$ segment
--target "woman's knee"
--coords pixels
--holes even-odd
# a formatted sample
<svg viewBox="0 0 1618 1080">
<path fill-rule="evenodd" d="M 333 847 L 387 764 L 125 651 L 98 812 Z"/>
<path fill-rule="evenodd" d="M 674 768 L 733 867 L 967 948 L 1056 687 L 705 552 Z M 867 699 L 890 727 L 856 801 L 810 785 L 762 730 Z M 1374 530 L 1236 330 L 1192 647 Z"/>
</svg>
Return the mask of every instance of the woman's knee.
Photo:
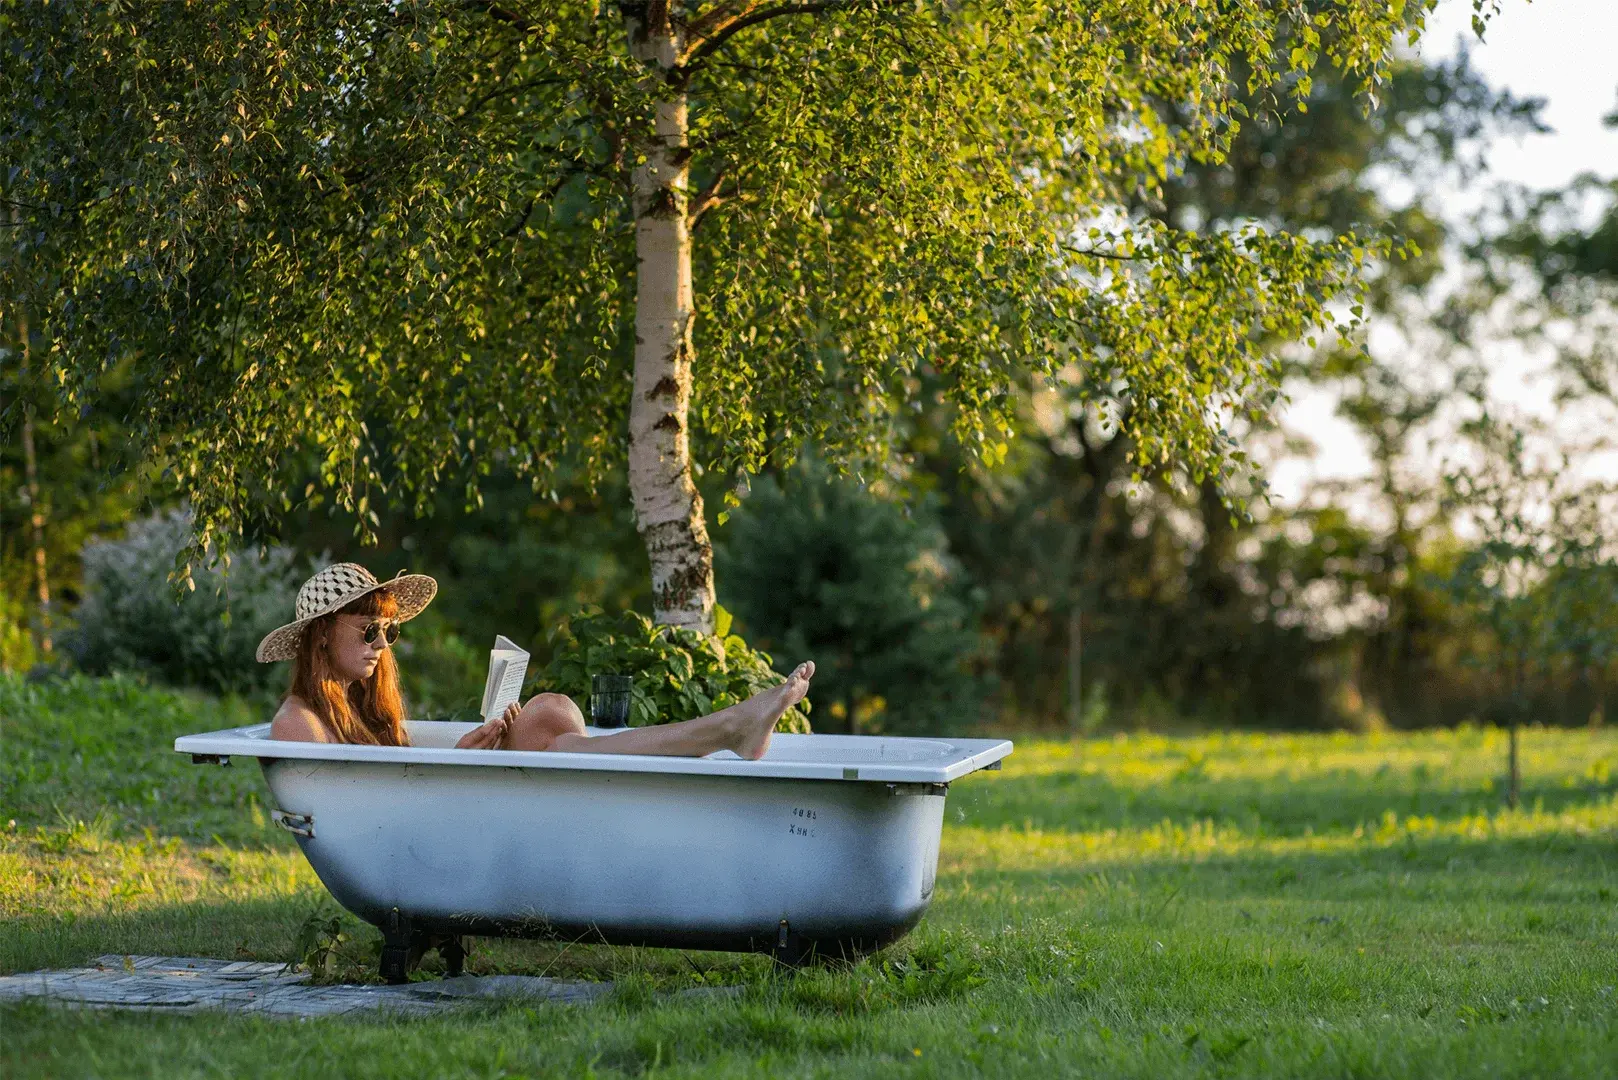
<svg viewBox="0 0 1618 1080">
<path fill-rule="evenodd" d="M 538 749 L 547 747 L 556 737 L 566 734 L 584 734 L 585 725 L 582 714 L 575 703 L 566 694 L 542 693 L 531 698 L 525 703 L 508 734 L 507 744 L 513 748 Z"/>
<path fill-rule="evenodd" d="M 504 749 L 530 751 L 551 749 L 559 737 L 577 735 L 582 737 L 586 731 L 582 714 L 574 702 L 564 694 L 540 693 L 525 702 L 518 715 L 511 723 L 501 744 Z"/>
<path fill-rule="evenodd" d="M 542 692 L 529 699 L 524 708 L 525 712 L 532 710 L 541 718 L 562 725 L 568 730 L 583 731 L 585 724 L 583 715 L 575 702 L 568 695 L 546 692 Z"/>
</svg>

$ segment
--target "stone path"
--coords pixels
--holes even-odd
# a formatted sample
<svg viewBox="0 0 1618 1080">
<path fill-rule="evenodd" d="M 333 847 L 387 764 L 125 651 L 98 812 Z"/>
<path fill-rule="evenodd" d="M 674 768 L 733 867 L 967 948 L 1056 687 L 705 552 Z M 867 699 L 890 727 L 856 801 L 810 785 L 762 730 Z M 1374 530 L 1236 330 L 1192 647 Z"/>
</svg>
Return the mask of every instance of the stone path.
<svg viewBox="0 0 1618 1080">
<path fill-rule="evenodd" d="M 522 976 L 464 976 L 393 986 L 354 985 L 310 986 L 308 973 L 288 973 L 283 964 L 180 957 L 123 956 L 114 954 L 99 957 L 87 968 L 43 971 L 0 977 L 0 1002 L 33 998 L 79 1007 L 186 1013 L 213 1010 L 290 1017 L 330 1016 L 388 1009 L 411 1015 L 430 1013 L 470 1001 L 515 998 L 575 1004 L 586 1004 L 611 991 L 611 984 Z"/>
</svg>

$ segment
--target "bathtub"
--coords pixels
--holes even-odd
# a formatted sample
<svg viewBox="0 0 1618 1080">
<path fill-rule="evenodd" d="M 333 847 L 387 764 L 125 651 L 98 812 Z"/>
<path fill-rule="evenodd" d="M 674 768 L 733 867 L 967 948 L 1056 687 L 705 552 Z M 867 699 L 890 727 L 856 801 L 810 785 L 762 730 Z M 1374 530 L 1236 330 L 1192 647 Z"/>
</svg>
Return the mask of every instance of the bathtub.
<svg viewBox="0 0 1618 1080">
<path fill-rule="evenodd" d="M 409 748 L 273 741 L 265 724 L 181 737 L 174 748 L 199 763 L 228 764 L 232 757 L 257 758 L 275 799 L 274 822 L 291 832 L 317 875 L 341 905 L 383 930 L 383 976 L 400 982 L 425 948 L 439 947 L 452 974 L 460 971 L 465 935 L 517 936 L 670 947 L 770 952 L 788 964 L 816 955 L 852 955 L 880 947 L 906 934 L 922 917 L 933 893 L 946 791 L 951 782 L 980 769 L 995 769 L 1013 746 L 1004 740 L 776 734 L 764 760 L 748 762 L 727 753 L 701 758 L 453 749 L 472 723 L 414 721 Z"/>
</svg>

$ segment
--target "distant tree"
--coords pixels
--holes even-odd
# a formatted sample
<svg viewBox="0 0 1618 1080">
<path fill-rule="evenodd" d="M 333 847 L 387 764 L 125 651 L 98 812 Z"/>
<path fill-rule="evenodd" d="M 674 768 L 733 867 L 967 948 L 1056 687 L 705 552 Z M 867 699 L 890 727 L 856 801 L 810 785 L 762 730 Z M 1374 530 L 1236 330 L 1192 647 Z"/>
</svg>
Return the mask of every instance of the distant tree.
<svg viewBox="0 0 1618 1080">
<path fill-rule="evenodd" d="M 1546 192 L 1515 192 L 1492 211 L 1506 221 L 1505 227 L 1485 230 L 1472 254 L 1489 271 L 1480 290 L 1489 299 L 1504 298 L 1513 304 L 1520 337 L 1555 351 L 1562 404 L 1577 402 L 1596 409 L 1604 426 L 1618 414 L 1618 177 L 1584 173 L 1563 189 Z M 1618 128 L 1617 109 L 1605 118 L 1606 126 Z"/>
<path fill-rule="evenodd" d="M 1285 378 L 1342 389 L 1344 416 L 1364 433 L 1377 471 L 1367 495 L 1396 521 L 1391 531 L 1348 521 L 1336 507 L 1296 514 L 1268 507 L 1248 476 L 1196 476 L 1175 464 L 1140 475 L 1128 413 L 1096 408 L 1083 368 L 1070 367 L 1054 388 L 1033 384 L 1020 399 L 1020 437 L 1005 464 L 966 471 L 941 422 L 920 423 L 911 443 L 924 470 L 918 484 L 935 485 L 953 550 L 986 592 L 985 621 L 997 641 L 1007 709 L 1021 715 L 1070 716 L 1092 707 L 1072 691 L 1081 634 L 1085 680 L 1126 707 L 1150 688 L 1177 708 L 1213 720 L 1300 724 L 1343 722 L 1330 696 L 1358 694 L 1360 648 L 1379 673 L 1390 656 L 1405 663 L 1375 688 L 1404 687 L 1421 662 L 1431 604 L 1411 570 L 1437 501 L 1432 479 L 1417 480 L 1410 455 L 1425 425 L 1452 391 L 1447 375 L 1424 369 L 1418 380 L 1370 346 L 1302 348 L 1282 335 L 1259 335 L 1258 343 Z M 1386 325 L 1428 327 L 1427 287 L 1455 257 L 1440 192 L 1481 178 L 1488 137 L 1541 130 L 1540 102 L 1491 87 L 1463 52 L 1443 62 L 1404 58 L 1392 67 L 1377 110 L 1366 113 L 1350 85 L 1323 72 L 1300 108 L 1243 124 L 1221 162 L 1188 161 L 1155 191 L 1137 196 L 1133 211 L 1175 229 L 1231 229 L 1258 222 L 1268 230 L 1381 233 L 1410 240 L 1406 258 L 1382 259 L 1370 268 L 1365 310 Z M 1311 624 L 1311 610 L 1332 606 L 1372 611 L 1352 625 L 1331 630 Z M 1411 179 L 1407 197 L 1395 197 L 1382 179 L 1390 172 Z M 1254 519 L 1231 514 L 1230 495 L 1247 495 Z"/>
<path fill-rule="evenodd" d="M 131 434 L 192 501 L 198 552 L 309 493 L 287 464 L 317 451 L 320 487 L 370 529 L 384 499 L 424 509 L 442 485 L 463 483 L 469 503 L 498 454 L 543 494 L 570 462 L 594 475 L 624 457 L 659 621 L 711 629 L 711 549 L 695 476 L 711 469 L 736 482 L 811 440 L 835 462 L 882 456 L 892 444 L 894 411 L 934 377 L 956 437 L 986 461 L 1005 455 L 1015 382 L 1075 362 L 1095 398 L 1114 402 L 1139 468 L 1176 463 L 1201 482 L 1234 466 L 1229 418 L 1263 416 L 1280 375 L 1252 330 L 1294 339 L 1327 324 L 1376 238 L 1244 224 L 1182 226 L 1128 212 L 1191 164 L 1217 170 L 1254 117 L 1313 95 L 1317 74 L 1342 72 L 1344 92 L 1374 105 L 1399 40 L 1415 38 L 1435 0 L 1230 0 L 1216 5 L 1113 0 L 714 0 L 708 3 L 451 0 L 124 5 L 0 2 L 0 199 L 19 214 L 6 236 L 4 293 L 37 313 L 42 350 L 65 410 L 94 402 L 108 364 L 129 363 L 139 395 Z"/>
<path fill-rule="evenodd" d="M 41 646 L 45 637 L 57 639 L 72 626 L 72 612 L 83 593 L 81 547 L 96 537 L 119 532 L 132 513 L 158 491 L 154 469 L 142 465 L 120 418 L 130 396 L 120 371 L 108 373 L 98 409 L 80 415 L 59 410 L 51 387 L 42 384 L 38 363 L 24 363 L 22 345 L 27 321 L 0 306 L 0 413 L 8 423 L 7 435 L 0 444 L 0 625 L 0 669 L 26 668 L 51 656 Z"/>
<path fill-rule="evenodd" d="M 1464 428 L 1471 460 L 1451 463 L 1445 478 L 1446 499 L 1465 527 L 1476 532 L 1446 584 L 1491 640 L 1487 656 L 1506 694 L 1509 737 L 1506 801 L 1516 808 L 1520 792 L 1519 729 L 1527 717 L 1535 687 L 1549 682 L 1561 668 L 1605 663 L 1618 653 L 1618 567 L 1608 526 L 1612 510 L 1609 488 L 1583 478 L 1568 449 L 1552 454 L 1536 453 L 1528 429 L 1483 412 Z"/>
<path fill-rule="evenodd" d="M 1618 176 L 1604 177 L 1591 173 L 1578 176 L 1566 189 L 1529 196 L 1519 208 L 1521 212 L 1501 239 L 1505 250 L 1529 257 L 1548 289 L 1553 291 L 1582 279 L 1618 285 Z M 1603 118 L 1605 126 L 1618 129 L 1618 108 Z"/>
</svg>

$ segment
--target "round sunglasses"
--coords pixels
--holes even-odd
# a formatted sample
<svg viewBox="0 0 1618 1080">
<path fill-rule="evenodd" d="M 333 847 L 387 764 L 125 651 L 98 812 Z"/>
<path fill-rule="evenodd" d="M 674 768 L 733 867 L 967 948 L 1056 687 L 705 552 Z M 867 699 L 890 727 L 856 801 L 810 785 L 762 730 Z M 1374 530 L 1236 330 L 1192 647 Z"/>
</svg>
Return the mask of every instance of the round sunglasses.
<svg viewBox="0 0 1618 1080">
<path fill-rule="evenodd" d="M 398 638 L 400 630 L 400 624 L 393 620 L 374 620 L 367 623 L 362 631 L 362 638 L 365 644 L 370 645 L 376 642 L 379 635 L 384 637 L 387 644 L 391 646 Z"/>
</svg>

